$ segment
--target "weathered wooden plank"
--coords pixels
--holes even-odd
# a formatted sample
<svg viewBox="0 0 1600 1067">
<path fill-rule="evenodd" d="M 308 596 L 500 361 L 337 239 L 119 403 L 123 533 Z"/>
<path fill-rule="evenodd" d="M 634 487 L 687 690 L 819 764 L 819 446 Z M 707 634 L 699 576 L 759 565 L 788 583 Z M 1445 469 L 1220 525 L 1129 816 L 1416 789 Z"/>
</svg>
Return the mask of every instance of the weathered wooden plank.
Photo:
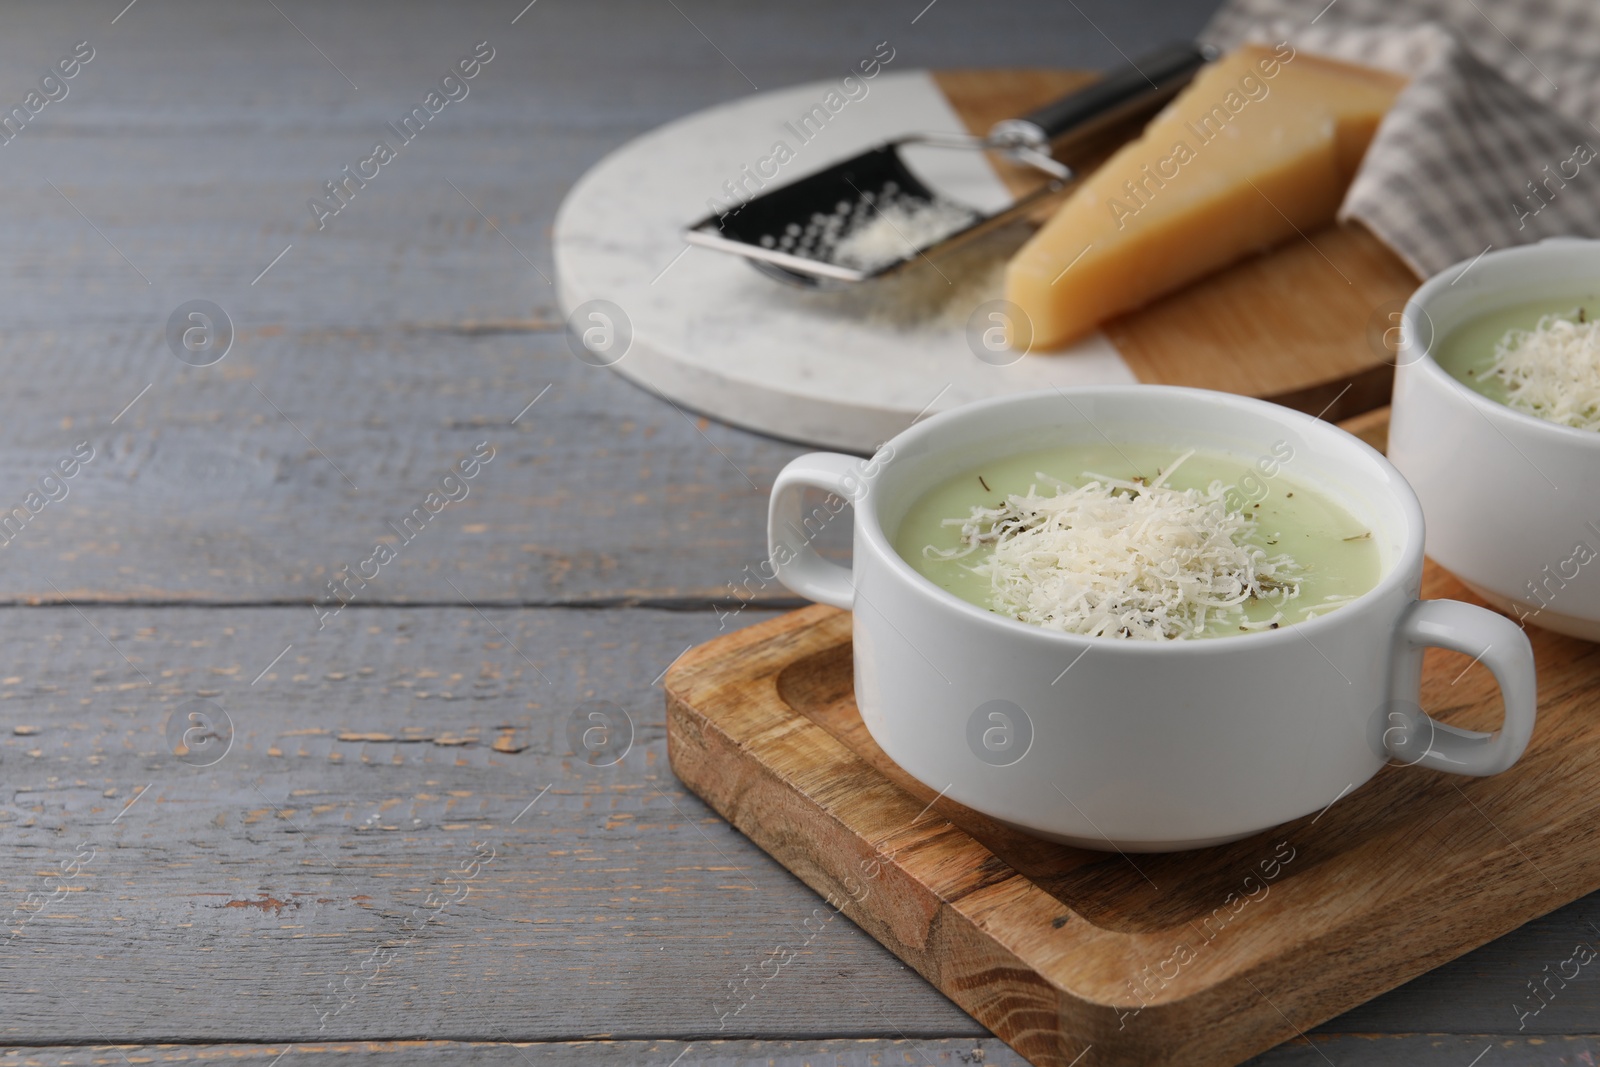
<svg viewBox="0 0 1600 1067">
<path fill-rule="evenodd" d="M 845 1038 L 797 1041 L 715 1041 L 464 1042 L 431 1040 L 207 1045 L 39 1046 L 6 1049 L 7 1067 L 124 1067 L 128 1063 L 231 1063 L 271 1065 L 277 1056 L 294 1057 L 291 1062 L 359 1065 L 461 1063 L 603 1067 L 822 1067 L 885 1067 L 902 1064 L 918 1067 L 1025 1067 L 1026 1062 L 995 1038 L 966 1039 L 917 1036 L 897 1039 Z M 1483 1062 L 1515 1062 L 1526 1067 L 1568 1067 L 1592 1063 L 1600 1053 L 1600 1037 L 1585 1034 L 1540 1039 L 1504 1035 L 1380 1034 L 1316 1035 L 1310 1043 L 1293 1042 L 1249 1061 L 1247 1067 L 1324 1067 L 1328 1062 L 1376 1067 L 1460 1067 L 1486 1051 Z"/>
<path fill-rule="evenodd" d="M 1025 1062 L 993 1038 L 842 1039 L 805 1041 L 657 1041 L 496 1043 L 418 1040 L 403 1041 L 280 1043 L 253 1045 L 166 1045 L 12 1048 L 4 1060 L 8 1067 L 125 1067 L 129 1064 L 222 1062 L 269 1065 L 284 1054 L 284 1067 L 316 1063 L 357 1065 L 467 1063 L 493 1065 L 583 1065 L 587 1067 L 758 1067 L 881 1067 L 902 1064 L 926 1067 L 969 1067 L 976 1064 L 1025 1067 Z"/>
<path fill-rule="evenodd" d="M 0 637 L 12 665 L 0 692 L 0 896 L 8 921 L 0 948 L 0 1042 L 375 1040 L 407 1036 L 531 1040 L 594 1036 L 962 1036 L 980 1029 L 843 918 L 805 926 L 820 900 L 684 792 L 666 770 L 661 696 L 650 683 L 684 647 L 716 631 L 710 613 L 575 610 L 349 609 L 308 641 L 299 608 L 89 607 L 0 610 Z M 1558 967 L 1577 942 L 1600 940 L 1589 924 L 1599 902 L 1591 898 L 1537 922 L 1331 1024 L 1328 1031 L 1516 1032 L 1510 1004 L 1527 998 L 1526 982 Z M 165 730 L 171 711 L 198 697 L 224 708 L 235 728 L 232 750 L 212 767 L 193 768 L 172 755 Z M 609 700 L 632 714 L 636 741 L 618 765 L 603 768 L 574 758 L 568 728 L 584 700 Z M 1527 1034 L 1583 1032 L 1600 1013 L 1600 983 L 1578 979 L 1527 1022 Z M 470 880 L 460 868 L 486 840 L 496 853 Z M 70 879 L 57 874 L 86 841 L 94 856 Z M 451 895 L 467 892 L 427 924 L 428 894 Z M 373 949 L 398 952 L 374 976 Z M 801 955 L 783 968 L 780 945 Z"/>
<path fill-rule="evenodd" d="M 28 333 L 0 338 L 0 357 L 41 395 L 11 402 L 33 414 L 0 421 L 0 499 L 9 510 L 79 443 L 88 441 L 96 456 L 4 546 L 3 599 L 282 601 L 332 597 L 325 584 L 344 566 L 357 573 L 384 538 L 397 558 L 365 567 L 369 581 L 338 594 L 360 602 L 601 602 L 618 599 L 790 597 L 779 585 L 744 573 L 764 557 L 765 491 L 782 464 L 803 450 L 697 420 L 574 358 L 559 335 L 453 337 L 403 330 L 377 338 L 300 332 L 254 339 L 214 368 L 186 368 L 155 338 Z M 494 453 L 475 478 L 443 484 L 453 467 L 485 441 Z M 152 381 L 154 385 L 112 426 L 109 421 Z M 429 491 L 467 495 L 448 505 Z M 140 365 L 136 375 L 115 368 L 123 359 Z"/>
<path fill-rule="evenodd" d="M 86 609 L 0 612 L 13 674 L 0 680 L 0 895 L 8 919 L 0 950 L 0 1041 L 355 1039 L 417 1035 L 516 1039 L 718 1033 L 723 1015 L 742 1005 L 728 1036 L 982 1032 L 975 1024 L 843 919 L 814 936 L 801 927 L 818 899 L 688 796 L 665 770 L 662 701 L 651 682 L 677 654 L 716 626 L 705 613 L 349 609 L 315 640 L 304 638 L 299 609 Z M 202 769 L 182 762 L 168 745 L 168 717 L 196 698 L 224 710 L 235 729 L 227 756 Z M 591 766 L 573 755 L 584 700 L 609 701 L 632 714 L 635 742 L 615 766 Z M 803 953 L 758 995 L 729 990 L 783 944 Z M 870 1006 L 854 991 L 864 984 L 876 990 Z M 290 641 L 295 646 L 253 682 Z"/>
</svg>

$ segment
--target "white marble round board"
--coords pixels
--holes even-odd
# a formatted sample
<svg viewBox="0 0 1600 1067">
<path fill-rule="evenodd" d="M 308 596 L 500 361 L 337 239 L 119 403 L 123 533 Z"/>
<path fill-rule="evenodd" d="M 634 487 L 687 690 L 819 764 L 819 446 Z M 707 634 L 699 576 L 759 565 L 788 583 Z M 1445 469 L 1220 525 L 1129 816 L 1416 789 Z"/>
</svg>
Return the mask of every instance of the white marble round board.
<svg viewBox="0 0 1600 1067">
<path fill-rule="evenodd" d="M 1000 294 L 992 259 L 975 278 L 961 271 L 959 256 L 845 293 L 811 293 L 771 280 L 737 257 L 684 244 L 683 227 L 731 204 L 728 183 L 743 181 L 746 195 L 777 168 L 769 183 L 789 181 L 907 131 L 966 132 L 928 71 L 885 71 L 844 95 L 838 82 L 819 82 L 755 95 L 702 111 L 645 134 L 601 159 L 571 190 L 556 217 L 553 248 L 562 311 L 574 329 L 615 329 L 616 371 L 689 409 L 763 433 L 831 448 L 867 453 L 924 414 L 1003 394 L 1059 386 L 1133 382 L 1134 375 L 1118 352 L 1098 333 L 1064 351 L 999 365 L 979 359 L 967 339 L 967 323 L 980 302 Z M 935 149 L 914 160 L 918 172 L 982 209 L 1011 199 L 982 153 Z M 572 313 L 593 300 L 609 301 L 626 317 L 619 324 Z"/>
</svg>

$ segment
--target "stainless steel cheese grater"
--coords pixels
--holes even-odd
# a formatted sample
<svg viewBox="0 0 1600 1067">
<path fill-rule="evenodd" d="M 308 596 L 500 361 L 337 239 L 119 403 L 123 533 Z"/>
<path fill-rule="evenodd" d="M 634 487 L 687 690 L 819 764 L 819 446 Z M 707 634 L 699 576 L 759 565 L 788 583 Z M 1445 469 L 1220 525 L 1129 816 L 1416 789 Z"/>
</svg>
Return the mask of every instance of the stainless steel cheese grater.
<svg viewBox="0 0 1600 1067">
<path fill-rule="evenodd" d="M 845 286 L 889 275 L 924 256 L 936 255 L 1018 216 L 1038 201 L 1059 191 L 1075 178 L 1072 168 L 1055 157 L 1116 130 L 1143 123 L 1181 90 L 1215 53 L 1206 47 L 1186 42 L 1166 46 L 1022 117 L 998 122 L 985 137 L 954 134 L 909 134 L 744 201 L 732 209 L 706 217 L 683 231 L 686 242 L 744 257 L 760 271 L 781 281 L 808 288 Z M 1048 183 L 994 211 L 984 212 L 934 190 L 908 166 L 899 149 L 909 145 L 996 151 L 1048 175 Z"/>
</svg>

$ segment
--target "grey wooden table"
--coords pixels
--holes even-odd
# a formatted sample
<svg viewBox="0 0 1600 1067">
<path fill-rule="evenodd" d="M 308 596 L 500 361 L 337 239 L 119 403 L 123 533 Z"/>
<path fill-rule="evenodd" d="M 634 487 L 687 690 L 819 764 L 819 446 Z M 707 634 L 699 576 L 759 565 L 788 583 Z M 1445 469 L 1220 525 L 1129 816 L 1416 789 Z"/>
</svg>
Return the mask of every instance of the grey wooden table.
<svg viewBox="0 0 1600 1067">
<path fill-rule="evenodd" d="M 687 417 L 570 354 L 554 304 L 548 227 L 563 192 L 600 154 L 658 123 L 749 91 L 833 75 L 866 44 L 891 38 L 904 66 L 1097 65 L 1201 26 L 1210 5 L 1099 3 L 983 10 L 968 1 L 746 7 L 698 0 L 320 6 L 293 0 L 9 4 L 0 14 L 0 106 L 13 115 L 0 154 L 0 434 L 0 782 L 0 1063 L 463 1061 L 556 1064 L 1018 1063 L 1014 1055 L 847 921 L 836 922 L 724 1030 L 718 1013 L 731 982 L 795 935 L 816 898 L 677 785 L 666 765 L 659 674 L 685 648 L 715 635 L 730 582 L 761 555 L 765 486 L 798 448 Z M 1591 1064 L 1600 1042 L 1600 986 L 1589 967 L 1528 1017 L 1529 988 L 1597 934 L 1595 900 L 1559 912 L 1262 1057 L 1260 1064 Z M 321 226 L 309 205 L 482 41 L 494 52 L 466 88 Z M 573 730 L 596 700 L 631 716 L 631 747 L 610 767 L 574 757 Z M 793 605 L 769 590 L 735 626 Z M 194 300 L 213 302 L 209 321 L 186 318 Z"/>
</svg>

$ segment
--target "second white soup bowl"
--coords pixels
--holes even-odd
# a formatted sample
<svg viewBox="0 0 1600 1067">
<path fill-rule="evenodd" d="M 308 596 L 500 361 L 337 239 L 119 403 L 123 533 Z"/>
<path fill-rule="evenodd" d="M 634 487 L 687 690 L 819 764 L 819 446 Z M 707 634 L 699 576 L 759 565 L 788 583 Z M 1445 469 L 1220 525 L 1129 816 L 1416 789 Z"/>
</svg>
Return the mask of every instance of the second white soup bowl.
<svg viewBox="0 0 1600 1067">
<path fill-rule="evenodd" d="M 1494 401 L 1456 380 L 1433 358 L 1441 340 L 1476 315 L 1600 286 L 1600 241 L 1560 238 L 1490 253 L 1447 269 L 1421 286 L 1406 305 L 1393 398 L 1388 454 L 1417 491 L 1428 522 L 1427 553 L 1485 599 L 1523 621 L 1566 634 L 1600 642 L 1600 433 L 1553 423 Z"/>
<path fill-rule="evenodd" d="M 888 756 L 929 788 L 1027 832 L 1083 847 L 1132 851 L 1175 850 L 1237 839 L 1324 808 L 1369 779 L 1389 760 L 1468 775 L 1494 774 L 1513 764 L 1526 746 L 1535 718 L 1535 676 L 1530 644 L 1515 623 L 1488 610 L 1454 601 L 1419 601 L 1425 529 L 1416 496 L 1384 457 L 1343 430 L 1291 410 L 1239 396 L 1172 387 L 1114 386 L 1024 394 L 966 406 L 925 420 L 891 440 L 870 460 L 822 452 L 796 458 L 778 477 L 769 510 L 769 548 L 778 578 L 798 595 L 853 611 L 855 697 L 866 727 Z M 1328 496 L 1369 528 L 1381 558 L 1381 578 L 1370 592 L 1319 618 L 1279 629 L 1217 638 L 1158 642 L 1082 637 L 1039 628 L 964 602 L 917 573 L 893 549 L 893 536 L 913 501 L 948 478 L 990 460 L 1038 449 L 1110 442 L 1227 453 L 1249 467 L 1260 457 L 1289 458 L 1259 467 Z M 1465 731 L 1436 722 L 1417 707 L 1423 649 L 1431 644 L 1480 658 L 1498 680 L 1506 706 L 1504 727 L 1493 735 Z M 802 507 L 807 487 L 838 494 L 854 504 L 853 564 L 848 569 L 822 559 L 811 546 Z"/>
</svg>

